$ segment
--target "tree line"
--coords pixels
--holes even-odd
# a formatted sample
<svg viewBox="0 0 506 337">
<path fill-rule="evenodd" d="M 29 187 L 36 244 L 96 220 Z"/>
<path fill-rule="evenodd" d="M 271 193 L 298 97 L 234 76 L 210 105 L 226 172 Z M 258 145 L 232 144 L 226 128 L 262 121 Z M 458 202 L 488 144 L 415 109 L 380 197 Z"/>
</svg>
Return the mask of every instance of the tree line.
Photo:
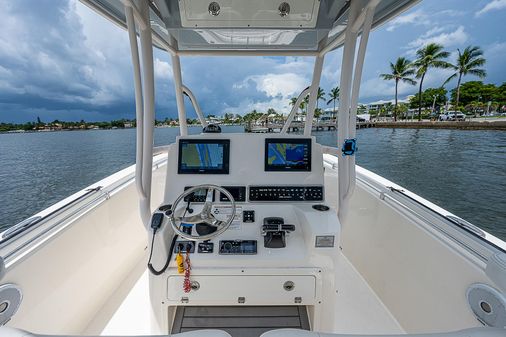
<svg viewBox="0 0 506 337">
<path fill-rule="evenodd" d="M 410 102 L 410 108 L 418 108 L 418 120 L 422 120 L 422 107 L 428 107 L 428 103 L 434 106 L 436 102 L 443 104 L 447 104 L 447 91 L 444 86 L 452 80 L 457 79 L 457 87 L 451 91 L 451 102 L 456 110 L 462 110 L 473 102 L 482 102 L 494 99 L 498 102 L 505 101 L 504 91 L 505 83 L 498 88 L 493 85 L 485 85 L 480 81 L 469 82 L 462 84 L 463 77 L 470 75 L 480 78 L 486 78 L 486 71 L 482 67 L 487 63 L 479 46 L 468 46 L 462 51 L 457 48 L 457 56 L 453 63 L 448 61 L 450 54 L 442 45 L 435 43 L 429 43 L 416 51 L 416 59 L 411 61 L 404 57 L 398 57 L 395 62 L 390 62 L 390 73 L 381 74 L 380 77 L 387 81 L 395 80 L 395 92 L 393 114 L 395 121 L 399 112 L 398 97 L 398 86 L 400 82 L 414 85 L 418 84 L 418 92 Z M 445 80 L 439 88 L 433 88 L 423 91 L 423 83 L 427 73 L 432 69 L 451 69 L 453 73 Z M 487 86 L 495 92 L 488 95 L 484 94 Z"/>
<path fill-rule="evenodd" d="M 324 89 L 319 86 L 317 94 L 316 107 L 314 113 L 314 117 L 318 119 L 323 113 L 323 109 L 319 108 L 319 103 L 322 99 L 328 105 L 333 103 L 333 118 L 336 114 L 336 104 L 339 100 L 340 88 L 337 86 L 333 88 L 332 87 L 329 93 L 325 93 Z M 309 94 L 302 99 L 299 105 L 298 109 L 300 109 L 302 114 L 306 116 L 309 103 Z M 296 104 L 298 97 L 291 97 L 289 105 L 293 106 Z M 328 101 L 325 97 L 325 95 L 328 95 Z"/>
<path fill-rule="evenodd" d="M 36 121 L 23 123 L 0 123 L 0 132 L 5 132 L 15 130 L 33 131 L 42 130 L 79 130 L 97 128 L 103 129 L 124 128 L 135 127 L 135 120 L 125 119 L 106 121 L 100 121 L 88 122 L 82 119 L 79 121 L 62 121 L 57 119 L 50 122 L 43 122 L 40 117 L 37 117 Z"/>
</svg>

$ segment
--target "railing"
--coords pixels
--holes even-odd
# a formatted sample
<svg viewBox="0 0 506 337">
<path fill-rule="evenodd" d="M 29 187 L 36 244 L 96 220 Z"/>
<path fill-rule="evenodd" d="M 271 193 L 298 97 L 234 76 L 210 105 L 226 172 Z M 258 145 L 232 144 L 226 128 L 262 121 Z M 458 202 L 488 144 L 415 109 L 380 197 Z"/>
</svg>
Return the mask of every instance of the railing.
<svg viewBox="0 0 506 337">
<path fill-rule="evenodd" d="M 187 96 L 192 104 L 202 126 L 205 127 L 208 125 L 198 103 L 194 95 L 190 89 L 184 85 L 182 85 L 183 94 Z"/>
<path fill-rule="evenodd" d="M 96 183 L 94 187 L 77 192 L 76 197 L 62 204 L 62 201 L 9 228 L 0 234 L 0 251 L 4 259 L 10 258 L 26 246 L 30 250 L 37 246 L 34 241 L 44 240 L 69 225 L 72 221 L 92 208 L 107 200 L 115 193 L 135 180 L 135 174 L 132 167 L 122 170 L 123 174 L 119 176 L 114 175 L 106 178 Z M 159 157 L 153 162 L 152 171 L 166 164 L 167 157 Z"/>
<path fill-rule="evenodd" d="M 99 186 L 94 188 L 86 190 L 86 192 L 67 203 L 61 206 L 54 210 L 49 213 L 42 216 L 34 216 L 30 218 L 24 220 L 6 230 L 0 234 L 0 244 L 1 244 L 30 228 L 36 225 L 50 217 L 64 210 L 78 202 L 100 191 L 103 186 Z"/>
<path fill-rule="evenodd" d="M 294 105 L 293 106 L 291 111 L 287 118 L 283 127 L 281 130 L 281 134 L 285 134 L 288 130 L 294 118 L 296 113 L 298 110 L 300 105 L 305 98 L 309 93 L 311 87 L 307 87 L 300 93 Z"/>
</svg>

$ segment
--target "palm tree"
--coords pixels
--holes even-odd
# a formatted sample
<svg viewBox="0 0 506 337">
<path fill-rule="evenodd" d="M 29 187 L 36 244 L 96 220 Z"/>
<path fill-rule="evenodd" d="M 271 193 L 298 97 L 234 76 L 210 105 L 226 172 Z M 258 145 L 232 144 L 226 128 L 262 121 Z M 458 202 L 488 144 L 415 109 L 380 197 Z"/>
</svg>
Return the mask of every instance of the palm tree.
<svg viewBox="0 0 506 337">
<path fill-rule="evenodd" d="M 297 97 L 292 97 L 290 100 L 290 101 L 289 105 L 293 106 L 293 104 L 294 106 L 297 100 Z"/>
<path fill-rule="evenodd" d="M 300 109 L 302 110 L 302 114 L 305 115 L 307 115 L 307 108 L 309 104 L 309 96 L 308 94 L 300 104 Z"/>
<path fill-rule="evenodd" d="M 395 80 L 395 94 L 394 117 L 394 121 L 397 121 L 398 97 L 398 85 L 400 81 L 413 85 L 417 82 L 410 77 L 415 74 L 415 70 L 411 66 L 411 62 L 403 57 L 399 57 L 394 64 L 390 62 L 391 74 L 383 74 L 379 75 L 385 80 Z"/>
<path fill-rule="evenodd" d="M 333 102 L 333 118 L 335 118 L 335 111 L 336 101 L 339 101 L 339 98 L 340 90 L 338 86 L 334 87 L 336 88 L 332 88 L 328 95 L 329 95 L 330 99 L 327 101 L 327 105 L 328 105 Z"/>
<path fill-rule="evenodd" d="M 431 43 L 417 50 L 416 54 L 418 58 L 413 62 L 413 65 L 416 69 L 416 77 L 420 79 L 419 86 L 419 93 L 418 91 L 419 99 L 418 116 L 418 120 L 421 121 L 422 97 L 422 91 L 423 81 L 425 76 L 427 72 L 430 68 L 449 68 L 453 66 L 444 60 L 449 56 L 449 52 L 445 51 L 443 46 L 435 43 Z"/>
<path fill-rule="evenodd" d="M 319 121 L 319 117 L 322 115 L 323 111 L 320 111 L 319 106 L 319 100 L 324 100 L 325 93 L 323 89 L 320 86 L 318 89 L 317 95 L 316 106 L 314 114 L 314 116 L 317 120 L 317 124 Z"/>
<path fill-rule="evenodd" d="M 316 109 L 318 109 L 319 103 L 318 105 L 319 101 L 320 100 L 324 100 L 325 93 L 323 89 L 320 87 L 319 86 L 317 94 Z"/>
<path fill-rule="evenodd" d="M 484 65 L 486 61 L 485 58 L 481 57 L 483 55 L 483 51 L 477 46 L 469 46 L 462 52 L 458 48 L 458 55 L 456 64 L 451 66 L 455 71 L 445 82 L 445 84 L 451 80 L 458 76 L 455 110 L 458 109 L 459 100 L 460 96 L 460 88 L 462 76 L 468 75 L 469 74 L 477 76 L 480 78 L 484 78 L 486 75 L 486 71 L 480 67 Z"/>
</svg>

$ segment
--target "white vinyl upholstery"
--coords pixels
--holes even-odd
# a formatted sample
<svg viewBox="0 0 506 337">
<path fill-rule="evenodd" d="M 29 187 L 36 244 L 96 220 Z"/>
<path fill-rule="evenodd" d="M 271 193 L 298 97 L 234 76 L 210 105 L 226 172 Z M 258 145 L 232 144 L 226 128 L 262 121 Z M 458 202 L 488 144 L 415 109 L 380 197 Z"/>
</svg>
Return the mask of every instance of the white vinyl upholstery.
<svg viewBox="0 0 506 337">
<path fill-rule="evenodd" d="M 506 329 L 488 328 L 472 328 L 458 331 L 441 333 L 418 334 L 394 335 L 369 335 L 341 334 L 323 333 L 294 329 L 282 329 L 269 331 L 264 333 L 259 337 L 506 337 Z"/>
<path fill-rule="evenodd" d="M 4 326 L 0 326 L 0 337 L 78 337 L 76 336 L 71 336 L 57 335 L 59 336 L 45 335 L 33 334 L 23 330 L 8 327 Z M 170 335 L 170 337 L 231 337 L 227 332 L 220 330 L 197 330 L 193 331 L 176 334 Z M 140 337 L 163 337 L 161 336 L 137 336 Z M 121 336 L 115 336 L 118 337 L 123 337 Z M 169 335 L 165 336 L 169 337 Z"/>
</svg>

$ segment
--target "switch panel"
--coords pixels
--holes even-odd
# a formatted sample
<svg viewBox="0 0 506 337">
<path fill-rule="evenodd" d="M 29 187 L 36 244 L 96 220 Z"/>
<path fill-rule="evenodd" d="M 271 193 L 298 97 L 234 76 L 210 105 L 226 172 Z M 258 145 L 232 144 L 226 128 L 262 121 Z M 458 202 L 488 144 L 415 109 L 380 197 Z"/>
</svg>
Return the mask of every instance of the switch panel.
<svg viewBox="0 0 506 337">
<path fill-rule="evenodd" d="M 235 201 L 236 202 L 245 202 L 246 200 L 246 187 L 244 186 L 221 186 L 225 189 L 231 194 Z M 222 193 L 220 191 L 219 196 L 220 194 L 219 199 L 222 203 L 223 202 L 229 201 L 228 197 Z"/>
<path fill-rule="evenodd" d="M 214 244 L 211 242 L 201 242 L 199 243 L 198 244 L 198 253 L 213 253 L 214 248 Z"/>
<path fill-rule="evenodd" d="M 176 241 L 176 243 L 174 246 L 174 253 L 178 253 L 180 252 L 184 254 L 185 253 L 188 251 L 190 253 L 194 253 L 195 249 L 195 243 L 192 241 Z"/>
<path fill-rule="evenodd" d="M 323 201 L 323 186 L 251 186 L 249 189 L 249 200 L 253 201 Z"/>
<path fill-rule="evenodd" d="M 189 199 L 192 202 L 199 203 L 203 203 L 206 201 L 207 195 L 207 189 L 201 189 L 183 198 L 186 203 Z M 185 191 L 193 187 L 194 186 L 185 186 L 184 189 Z M 212 201 L 215 201 L 214 194 L 213 192 Z"/>
</svg>

